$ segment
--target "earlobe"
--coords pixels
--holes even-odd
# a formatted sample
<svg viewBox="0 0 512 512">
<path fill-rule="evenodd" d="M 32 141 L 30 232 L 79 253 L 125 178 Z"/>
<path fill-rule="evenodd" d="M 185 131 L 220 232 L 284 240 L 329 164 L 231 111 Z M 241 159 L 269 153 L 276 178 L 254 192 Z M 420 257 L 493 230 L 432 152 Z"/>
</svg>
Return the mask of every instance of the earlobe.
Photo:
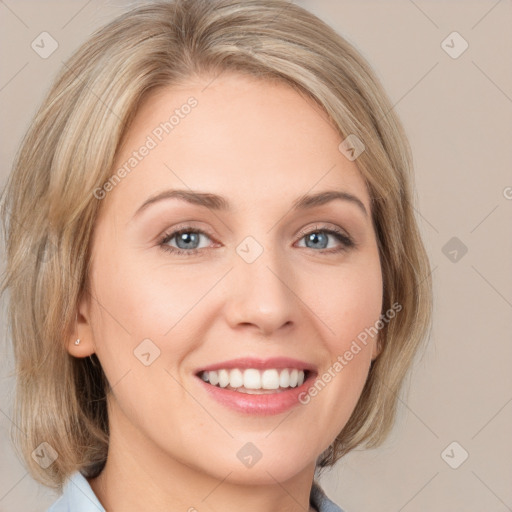
<svg viewBox="0 0 512 512">
<path fill-rule="evenodd" d="M 70 355 L 79 358 L 87 357 L 91 355 L 96 351 L 93 343 L 91 334 L 87 320 L 82 313 L 76 312 L 75 323 L 73 331 L 70 335 L 68 340 L 67 349 Z M 86 334 L 86 336 L 79 337 L 79 332 Z M 80 325 L 78 321 L 80 318 Z"/>
<path fill-rule="evenodd" d="M 74 357 L 80 358 L 87 357 L 91 355 L 95 352 L 94 347 L 91 342 L 85 339 L 81 338 L 77 338 L 75 333 L 68 342 L 68 353 Z"/>
</svg>

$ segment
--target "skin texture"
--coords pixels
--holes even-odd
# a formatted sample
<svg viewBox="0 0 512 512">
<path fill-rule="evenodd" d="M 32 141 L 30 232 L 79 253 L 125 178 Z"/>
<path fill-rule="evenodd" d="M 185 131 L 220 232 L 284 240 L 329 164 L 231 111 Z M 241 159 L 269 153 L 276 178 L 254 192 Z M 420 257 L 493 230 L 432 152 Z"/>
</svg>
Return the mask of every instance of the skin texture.
<svg viewBox="0 0 512 512">
<path fill-rule="evenodd" d="M 371 360 L 379 354 L 375 337 L 306 405 L 299 404 L 285 413 L 263 417 L 237 413 L 212 400 L 193 373 L 203 366 L 242 356 L 264 357 L 289 356 L 314 363 L 320 376 L 345 352 L 359 333 L 377 321 L 382 307 L 382 275 L 366 185 L 354 162 L 349 161 L 337 148 L 342 139 L 315 103 L 285 85 L 225 72 L 214 80 L 199 77 L 183 86 L 156 90 L 143 102 L 124 141 L 114 169 L 122 166 L 156 128 L 193 95 L 199 102 L 103 200 L 94 233 L 89 291 L 78 306 L 78 347 L 71 338 L 67 350 L 77 358 L 96 353 L 113 389 L 108 398 L 111 437 L 108 460 L 102 474 L 89 482 L 107 511 L 178 510 L 267 512 L 308 510 L 316 458 L 326 449 L 347 422 L 364 386 Z M 157 202 L 132 219 L 136 210 L 149 197 L 171 188 L 216 193 L 232 202 L 232 212 L 216 211 L 177 199 Z M 165 234 L 185 224 L 208 232 L 199 238 L 198 253 L 184 256 L 167 252 L 158 244 Z M 338 200 L 300 212 L 292 211 L 292 202 L 301 196 L 331 189 L 346 191 L 358 197 L 365 205 L 368 216 L 353 202 Z M 247 263 L 235 249 L 249 235 L 264 249 L 255 262 Z M 144 339 L 150 339 L 161 353 L 148 367 L 133 352 Z M 240 462 L 236 453 L 251 441 L 263 455 L 251 469 Z M 348 248 L 334 236 L 320 230 L 335 227 L 352 238 L 356 245 Z M 310 231 L 326 236 L 308 247 L 306 233 Z M 176 236 L 166 246 L 178 247 Z M 324 250 L 345 249 L 330 255 Z"/>
</svg>

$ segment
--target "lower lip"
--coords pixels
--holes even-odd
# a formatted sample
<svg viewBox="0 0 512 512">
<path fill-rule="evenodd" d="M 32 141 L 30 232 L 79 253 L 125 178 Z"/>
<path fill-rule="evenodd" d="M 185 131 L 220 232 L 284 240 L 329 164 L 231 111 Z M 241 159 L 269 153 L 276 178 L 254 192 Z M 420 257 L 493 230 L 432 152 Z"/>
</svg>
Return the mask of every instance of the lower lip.
<svg viewBox="0 0 512 512">
<path fill-rule="evenodd" d="M 261 416 L 274 415 L 282 413 L 301 403 L 298 397 L 309 388 L 315 379 L 315 374 L 311 373 L 301 386 L 274 393 L 262 394 L 252 394 L 244 393 L 214 386 L 206 382 L 200 377 L 196 376 L 211 397 L 221 404 L 241 413 Z"/>
</svg>

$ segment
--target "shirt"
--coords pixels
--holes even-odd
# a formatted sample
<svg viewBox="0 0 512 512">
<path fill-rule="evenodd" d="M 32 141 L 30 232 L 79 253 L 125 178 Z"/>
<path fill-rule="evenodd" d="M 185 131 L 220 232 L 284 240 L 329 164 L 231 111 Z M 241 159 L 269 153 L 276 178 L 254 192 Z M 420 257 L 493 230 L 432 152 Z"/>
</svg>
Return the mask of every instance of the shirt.
<svg viewBox="0 0 512 512">
<path fill-rule="evenodd" d="M 78 471 L 71 475 L 63 487 L 63 494 L 50 507 L 46 512 L 106 512 L 93 491 L 85 477 Z M 329 499 L 316 480 L 314 479 L 310 495 L 310 504 L 319 512 L 344 512 L 341 508 Z"/>
</svg>

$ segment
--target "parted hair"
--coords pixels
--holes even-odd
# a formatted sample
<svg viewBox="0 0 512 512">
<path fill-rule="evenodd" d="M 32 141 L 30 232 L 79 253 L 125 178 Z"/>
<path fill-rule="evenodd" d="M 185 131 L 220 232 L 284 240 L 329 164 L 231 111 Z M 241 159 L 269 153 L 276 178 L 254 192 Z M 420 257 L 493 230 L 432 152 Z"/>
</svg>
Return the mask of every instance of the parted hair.
<svg viewBox="0 0 512 512">
<path fill-rule="evenodd" d="M 155 88 L 186 84 L 193 77 L 215 77 L 226 70 L 265 80 L 279 80 L 315 101 L 324 110 L 341 137 L 356 136 L 365 146 L 355 162 L 368 188 L 383 277 L 382 314 L 398 303 L 401 311 L 378 331 L 380 353 L 371 365 L 361 396 L 347 424 L 316 461 L 318 471 L 333 465 L 356 446 L 376 447 L 385 439 L 395 421 L 398 395 L 419 348 L 426 342 L 431 325 L 432 295 L 429 262 L 414 213 L 415 193 L 411 150 L 402 126 L 380 82 L 364 57 L 341 35 L 307 10 L 284 0 L 172 0 L 146 3 L 126 12 L 95 32 L 64 64 L 36 114 L 20 146 L 2 196 L 1 213 L 7 259 L 0 292 L 9 291 L 7 318 L 14 359 L 15 390 L 11 439 L 35 480 L 57 489 L 77 469 L 90 478 L 98 475 L 106 461 L 109 441 L 107 399 L 110 388 L 96 354 L 83 359 L 71 356 L 65 347 L 73 334 L 79 299 L 89 292 L 91 239 L 101 202 L 93 192 L 112 176 L 115 158 L 140 104 Z M 46 468 L 37 463 L 33 453 L 44 441 L 58 457 Z"/>
</svg>

